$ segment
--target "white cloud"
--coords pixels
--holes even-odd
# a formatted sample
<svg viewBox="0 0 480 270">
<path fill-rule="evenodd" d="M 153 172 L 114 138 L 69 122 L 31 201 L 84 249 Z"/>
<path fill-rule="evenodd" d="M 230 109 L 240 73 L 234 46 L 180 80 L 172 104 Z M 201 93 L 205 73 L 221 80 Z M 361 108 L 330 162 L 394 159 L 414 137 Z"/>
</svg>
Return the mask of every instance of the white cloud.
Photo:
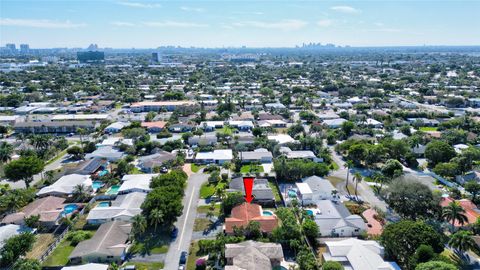
<svg viewBox="0 0 480 270">
<path fill-rule="evenodd" d="M 318 26 L 323 27 L 327 27 L 332 25 L 333 23 L 333 21 L 329 19 L 321 19 L 323 20 L 319 20 L 317 23 Z"/>
<path fill-rule="evenodd" d="M 142 23 L 146 26 L 155 27 L 165 27 L 184 28 L 199 28 L 206 27 L 210 26 L 208 24 L 194 23 L 189 22 L 173 21 L 160 21 L 158 22 L 152 21 L 148 22 L 144 22 Z"/>
<path fill-rule="evenodd" d="M 292 30 L 298 30 L 305 27 L 308 23 L 301 20 L 291 19 L 289 20 L 284 20 L 275 22 L 255 21 L 248 21 L 233 23 L 233 26 L 240 27 L 253 27 L 265 29 L 275 29 L 287 31 Z"/>
<path fill-rule="evenodd" d="M 360 13 L 361 11 L 350 6 L 334 6 L 330 8 L 332 10 L 343 13 L 352 14 Z"/>
<path fill-rule="evenodd" d="M 87 25 L 84 23 L 73 23 L 69 21 L 55 21 L 44 19 L 18 19 L 4 18 L 0 18 L 0 26 L 15 26 L 26 27 L 43 28 L 62 29 L 83 27 Z"/>
<path fill-rule="evenodd" d="M 200 8 L 185 6 L 181 6 L 180 9 L 184 11 L 195 12 L 204 12 L 205 10 L 204 8 Z"/>
<path fill-rule="evenodd" d="M 126 6 L 128 7 L 141 8 L 146 8 L 150 9 L 155 8 L 160 8 L 161 6 L 160 4 L 156 3 L 150 3 L 132 2 L 123 1 L 121 2 L 116 2 L 120 5 Z"/>
<path fill-rule="evenodd" d="M 110 22 L 111 25 L 122 27 L 128 27 L 135 26 L 135 24 L 133 23 L 127 22 L 117 21 L 113 21 L 115 22 Z"/>
</svg>

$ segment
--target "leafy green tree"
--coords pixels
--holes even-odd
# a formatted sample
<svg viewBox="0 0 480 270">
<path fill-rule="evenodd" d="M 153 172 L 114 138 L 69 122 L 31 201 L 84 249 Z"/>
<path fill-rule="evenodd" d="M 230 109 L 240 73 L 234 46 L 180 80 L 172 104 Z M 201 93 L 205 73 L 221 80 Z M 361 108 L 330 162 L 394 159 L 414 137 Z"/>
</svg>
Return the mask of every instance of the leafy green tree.
<svg viewBox="0 0 480 270">
<path fill-rule="evenodd" d="M 422 244 L 422 245 L 419 246 L 415 252 L 414 259 L 415 257 L 415 264 L 427 262 L 433 259 L 436 255 L 436 254 L 431 246 Z"/>
<path fill-rule="evenodd" d="M 28 233 L 24 233 L 10 237 L 9 239 L 4 242 L 4 245 L 0 251 L 0 266 L 8 266 L 15 262 L 19 258 L 24 255 L 31 250 L 35 241 L 35 235 Z"/>
<path fill-rule="evenodd" d="M 74 187 L 72 196 L 75 200 L 76 201 L 82 202 L 86 200 L 90 197 L 90 193 L 88 188 L 83 184 L 79 184 Z"/>
<path fill-rule="evenodd" d="M 74 231 L 70 231 L 67 236 L 66 239 L 70 241 L 72 246 L 76 246 L 79 243 L 85 240 L 90 239 L 93 235 L 94 234 L 90 231 L 78 230 Z"/>
<path fill-rule="evenodd" d="M 410 267 L 414 262 L 414 253 L 422 244 L 431 246 L 436 253 L 442 252 L 444 248 L 443 245 L 442 236 L 430 226 L 421 221 L 402 220 L 402 221 L 396 223 L 388 224 L 385 228 L 381 235 L 380 240 L 381 243 L 385 248 L 386 253 L 403 267 Z"/>
<path fill-rule="evenodd" d="M 454 157 L 455 157 L 456 153 L 453 147 L 451 146 L 447 143 L 443 141 L 438 140 L 434 140 L 427 144 L 426 147 L 425 152 L 425 156 L 429 162 L 429 166 L 433 167 L 437 164 L 443 162 L 447 162 Z"/>
<path fill-rule="evenodd" d="M 302 224 L 302 228 L 303 232 L 312 245 L 316 245 L 316 240 L 318 236 L 319 238 L 320 231 L 319 233 L 319 228 L 315 221 L 312 220 L 308 218 L 304 220 Z"/>
<path fill-rule="evenodd" d="M 340 263 L 336 261 L 325 261 L 322 266 L 322 270 L 344 270 L 344 268 L 341 263 Z"/>
<path fill-rule="evenodd" d="M 466 252 L 470 250 L 475 250 L 477 246 L 473 238 L 473 233 L 469 231 L 467 231 L 461 230 L 463 231 L 459 231 L 452 235 L 448 243 L 449 246 L 461 252 Z"/>
<path fill-rule="evenodd" d="M 390 207 L 402 217 L 414 220 L 421 217 L 423 218 L 436 217 L 440 212 L 440 197 L 435 194 L 425 185 L 416 181 L 401 180 L 390 184 L 385 193 L 386 200 Z"/>
<path fill-rule="evenodd" d="M 453 201 L 448 204 L 448 206 L 442 208 L 442 218 L 451 223 L 451 228 L 453 233 L 455 226 L 455 222 L 457 222 L 462 225 L 468 222 L 468 219 L 462 206 L 457 201 Z"/>
<path fill-rule="evenodd" d="M 136 235 L 140 235 L 144 233 L 146 231 L 147 227 L 147 222 L 146 218 L 142 215 L 140 214 L 136 214 L 132 219 L 132 226 L 133 234 Z"/>
<path fill-rule="evenodd" d="M 297 264 L 299 265 L 299 269 L 302 270 L 317 270 L 319 269 L 317 261 L 315 257 L 312 253 L 308 248 L 304 247 L 298 253 L 296 259 Z"/>
<path fill-rule="evenodd" d="M 381 171 L 384 176 L 389 178 L 392 179 L 398 177 L 403 174 L 403 167 L 401 163 L 398 160 L 394 159 L 391 159 L 387 160 L 383 166 L 382 165 Z"/>
<path fill-rule="evenodd" d="M 345 121 L 347 122 L 343 122 L 341 126 L 341 129 L 343 132 L 347 137 L 351 135 L 352 131 L 355 127 L 354 123 L 350 121 Z"/>
<path fill-rule="evenodd" d="M 164 216 L 162 211 L 158 209 L 152 209 L 150 212 L 149 218 L 151 223 L 154 227 L 154 230 L 157 231 L 157 226 L 163 222 L 163 216 Z"/>
<path fill-rule="evenodd" d="M 472 201 L 475 203 L 477 203 L 478 199 L 478 195 L 480 194 L 480 183 L 474 180 L 473 180 L 465 183 L 464 186 L 465 190 L 469 192 L 472 196 Z"/>
<path fill-rule="evenodd" d="M 436 165 L 433 170 L 435 173 L 443 177 L 450 178 L 454 178 L 459 172 L 459 167 L 457 163 L 451 162 L 443 162 L 436 164 Z"/>
<path fill-rule="evenodd" d="M 74 159 L 78 160 L 83 158 L 83 155 L 84 153 L 82 148 L 78 146 L 73 146 L 67 149 L 67 153 L 73 156 Z"/>
<path fill-rule="evenodd" d="M 12 154 L 13 156 L 14 149 L 12 145 L 6 142 L 1 142 L 0 145 L 0 163 L 6 163 L 11 160 Z"/>
<path fill-rule="evenodd" d="M 28 217 L 25 217 L 24 219 L 25 225 L 31 228 L 38 228 L 38 227 L 40 223 L 40 215 L 32 215 Z"/>
<path fill-rule="evenodd" d="M 225 198 L 222 202 L 222 211 L 226 216 L 230 215 L 232 209 L 236 206 L 241 204 L 246 201 L 245 200 L 244 197 L 241 193 L 237 192 L 233 192 L 231 193 L 227 193 L 226 197 Z"/>
<path fill-rule="evenodd" d="M 7 164 L 4 168 L 4 173 L 7 178 L 14 182 L 18 181 L 23 180 L 28 189 L 30 184 L 33 180 L 33 176 L 41 172 L 45 166 L 44 161 L 39 158 L 35 156 L 29 156 L 25 157 L 21 157 L 17 160 L 15 160 Z"/>
<path fill-rule="evenodd" d="M 38 260 L 34 259 L 18 259 L 13 266 L 13 269 L 18 270 L 40 270 L 42 269 L 41 264 Z"/>
<path fill-rule="evenodd" d="M 415 270 L 458 270 L 458 268 L 454 265 L 441 261 L 428 261 L 430 262 L 421 263 L 416 266 Z"/>
</svg>

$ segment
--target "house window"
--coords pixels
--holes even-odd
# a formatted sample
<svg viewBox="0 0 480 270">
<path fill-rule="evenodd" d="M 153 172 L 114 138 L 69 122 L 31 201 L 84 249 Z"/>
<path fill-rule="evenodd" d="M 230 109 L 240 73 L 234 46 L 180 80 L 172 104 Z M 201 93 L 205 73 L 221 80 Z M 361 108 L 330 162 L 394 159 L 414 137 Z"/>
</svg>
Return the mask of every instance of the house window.
<svg viewBox="0 0 480 270">
<path fill-rule="evenodd" d="M 355 229 L 355 232 L 358 232 L 359 230 L 360 229 Z"/>
</svg>

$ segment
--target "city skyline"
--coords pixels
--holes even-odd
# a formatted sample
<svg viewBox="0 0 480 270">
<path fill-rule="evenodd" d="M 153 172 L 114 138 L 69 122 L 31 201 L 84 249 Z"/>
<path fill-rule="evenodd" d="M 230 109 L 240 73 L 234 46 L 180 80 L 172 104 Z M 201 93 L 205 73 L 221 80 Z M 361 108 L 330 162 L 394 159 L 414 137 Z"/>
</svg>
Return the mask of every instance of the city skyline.
<svg viewBox="0 0 480 270">
<path fill-rule="evenodd" d="M 323 1 L 229 1 L 115 1 L 38 1 L 22 0 L 20 1 L 1 1 L 0 16 L 0 43 L 30 44 L 30 48 L 73 47 L 85 47 L 92 43 L 97 43 L 100 47 L 123 48 L 155 48 L 160 46 L 207 47 L 291 47 L 305 43 L 331 43 L 343 46 L 348 45 L 357 47 L 368 46 L 471 45 L 480 45 L 480 28 L 472 22 L 475 12 L 480 9 L 480 3 L 473 1 L 443 1 L 439 2 L 427 1 Z"/>
</svg>

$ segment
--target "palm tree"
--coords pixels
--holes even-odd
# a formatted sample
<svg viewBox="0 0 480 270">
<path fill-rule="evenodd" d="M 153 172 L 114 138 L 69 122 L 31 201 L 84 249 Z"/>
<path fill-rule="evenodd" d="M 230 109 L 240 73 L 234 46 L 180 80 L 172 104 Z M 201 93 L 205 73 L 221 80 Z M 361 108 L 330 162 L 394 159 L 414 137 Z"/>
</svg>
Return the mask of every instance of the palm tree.
<svg viewBox="0 0 480 270">
<path fill-rule="evenodd" d="M 86 130 L 83 128 L 77 128 L 76 132 L 77 130 L 77 132 L 80 136 L 80 142 L 83 147 L 83 135 L 87 134 L 86 133 Z"/>
<path fill-rule="evenodd" d="M 146 219 L 143 215 L 137 214 L 139 215 L 136 215 L 132 218 L 134 235 L 142 234 L 146 231 L 147 227 L 147 223 Z"/>
<path fill-rule="evenodd" d="M 347 192 L 350 198 L 351 193 L 350 195 L 350 193 L 349 188 L 348 190 L 349 178 L 350 168 L 353 167 L 353 162 L 349 160 L 344 164 L 345 169 L 346 167 L 347 169 L 347 175 L 345 187 Z"/>
<path fill-rule="evenodd" d="M 459 231 L 452 235 L 452 236 L 448 243 L 449 246 L 459 251 L 464 252 L 475 249 L 476 245 L 475 241 L 472 237 L 473 233 L 469 231 Z"/>
<path fill-rule="evenodd" d="M 450 202 L 448 206 L 444 207 L 442 211 L 442 217 L 447 221 L 451 222 L 452 229 L 452 233 L 454 231 L 455 221 L 457 221 L 462 225 L 469 221 L 465 214 L 465 210 L 462 207 L 457 201 L 452 201 L 454 202 Z"/>
<path fill-rule="evenodd" d="M 73 190 L 73 194 L 72 194 L 75 199 L 75 200 L 80 201 L 84 201 L 89 195 L 87 187 L 83 184 L 79 184 L 75 186 Z"/>
<path fill-rule="evenodd" d="M 12 145 L 6 142 L 2 142 L 0 145 L 0 163 L 5 163 L 11 160 L 11 158 L 13 154 L 14 149 Z"/>
<path fill-rule="evenodd" d="M 355 182 L 355 195 L 358 202 L 358 182 L 359 184 L 362 180 L 363 179 L 361 174 L 359 172 L 355 172 L 354 176 Z"/>
<path fill-rule="evenodd" d="M 163 212 L 159 209 L 153 209 L 150 213 L 149 217 L 150 219 L 151 224 L 154 225 L 154 230 L 157 231 L 157 228 L 158 224 L 162 223 L 163 221 L 164 216 Z"/>
</svg>

